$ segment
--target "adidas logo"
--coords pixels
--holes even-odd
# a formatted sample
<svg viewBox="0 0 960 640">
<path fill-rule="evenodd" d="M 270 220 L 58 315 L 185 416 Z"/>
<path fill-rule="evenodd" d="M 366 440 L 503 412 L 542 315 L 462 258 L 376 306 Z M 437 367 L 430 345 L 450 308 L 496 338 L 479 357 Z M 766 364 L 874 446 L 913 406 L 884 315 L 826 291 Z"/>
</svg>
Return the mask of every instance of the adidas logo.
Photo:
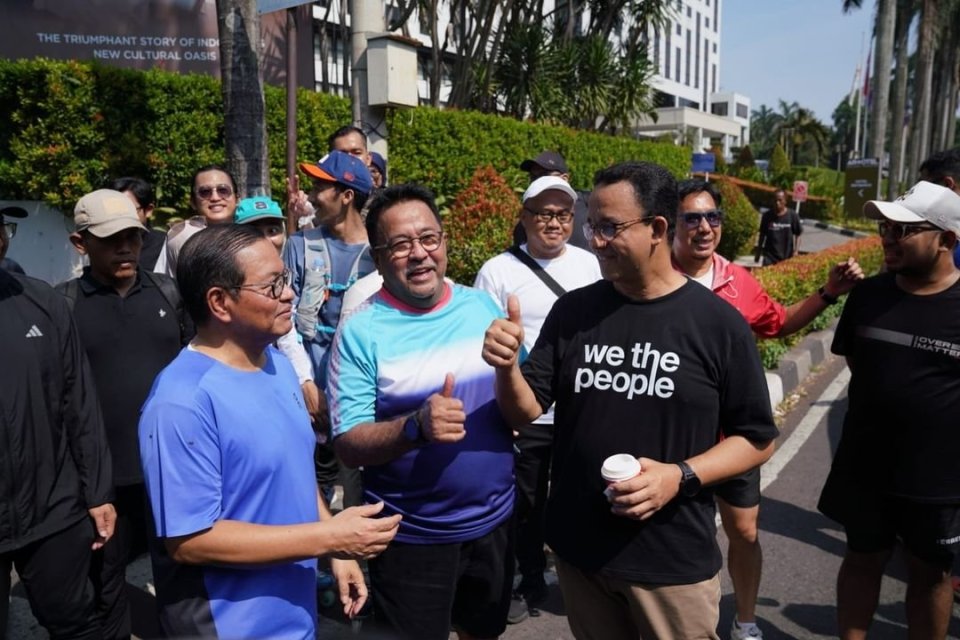
<svg viewBox="0 0 960 640">
<path fill-rule="evenodd" d="M 36 325 L 32 325 L 30 329 L 27 333 L 25 337 L 30 338 L 42 337 L 43 335 L 42 333 Z"/>
</svg>

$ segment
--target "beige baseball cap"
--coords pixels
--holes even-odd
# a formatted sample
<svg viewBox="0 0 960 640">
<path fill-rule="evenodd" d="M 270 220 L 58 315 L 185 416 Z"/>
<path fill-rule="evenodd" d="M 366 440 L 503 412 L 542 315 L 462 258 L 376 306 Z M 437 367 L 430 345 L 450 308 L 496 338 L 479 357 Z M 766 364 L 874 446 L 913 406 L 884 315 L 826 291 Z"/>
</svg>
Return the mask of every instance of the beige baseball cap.
<svg viewBox="0 0 960 640">
<path fill-rule="evenodd" d="M 77 232 L 85 230 L 98 237 L 105 238 L 129 228 L 136 228 L 147 232 L 146 227 L 140 222 L 135 205 L 127 196 L 120 192 L 108 189 L 101 189 L 84 195 L 77 203 L 74 210 L 74 220 Z"/>
</svg>

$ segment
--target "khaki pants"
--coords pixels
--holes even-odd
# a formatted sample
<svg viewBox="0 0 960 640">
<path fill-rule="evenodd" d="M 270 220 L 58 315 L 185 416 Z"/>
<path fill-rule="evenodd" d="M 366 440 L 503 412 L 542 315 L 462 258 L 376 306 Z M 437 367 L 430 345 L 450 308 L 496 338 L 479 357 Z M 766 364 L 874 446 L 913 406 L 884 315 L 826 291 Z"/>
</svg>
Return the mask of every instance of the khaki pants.
<svg viewBox="0 0 960 640">
<path fill-rule="evenodd" d="M 716 630 L 719 620 L 720 583 L 719 574 L 710 579 L 698 583 L 682 585 L 644 585 L 584 572 L 558 558 L 556 564 L 562 593 L 570 627 L 577 640 L 700 640 L 719 640 Z"/>
</svg>

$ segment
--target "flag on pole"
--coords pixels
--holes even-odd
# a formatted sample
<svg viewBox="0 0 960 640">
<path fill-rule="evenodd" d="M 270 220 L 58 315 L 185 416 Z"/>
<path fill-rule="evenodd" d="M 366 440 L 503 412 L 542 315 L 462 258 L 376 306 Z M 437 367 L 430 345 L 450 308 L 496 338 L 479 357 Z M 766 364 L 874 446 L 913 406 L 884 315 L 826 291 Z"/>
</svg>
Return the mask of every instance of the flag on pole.
<svg viewBox="0 0 960 640">
<path fill-rule="evenodd" d="M 852 85 L 847 100 L 848 106 L 852 107 L 854 103 L 858 89 L 859 81 L 861 70 L 859 62 L 858 62 L 853 79 Z"/>
<path fill-rule="evenodd" d="M 864 75 L 864 83 L 862 93 L 865 104 L 869 105 L 871 96 L 870 91 L 871 67 L 870 68 L 871 61 L 872 47 L 868 51 L 868 55 Z"/>
</svg>

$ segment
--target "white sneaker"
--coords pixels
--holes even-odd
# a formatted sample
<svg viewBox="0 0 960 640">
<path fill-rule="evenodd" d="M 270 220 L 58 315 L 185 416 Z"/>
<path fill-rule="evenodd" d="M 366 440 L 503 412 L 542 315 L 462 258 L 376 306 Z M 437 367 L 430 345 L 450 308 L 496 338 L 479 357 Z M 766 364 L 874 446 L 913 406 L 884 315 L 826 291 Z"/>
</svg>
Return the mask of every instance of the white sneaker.
<svg viewBox="0 0 960 640">
<path fill-rule="evenodd" d="M 761 631 L 755 623 L 740 624 L 735 619 L 732 624 L 730 635 L 730 640 L 762 640 L 763 636 Z"/>
</svg>

